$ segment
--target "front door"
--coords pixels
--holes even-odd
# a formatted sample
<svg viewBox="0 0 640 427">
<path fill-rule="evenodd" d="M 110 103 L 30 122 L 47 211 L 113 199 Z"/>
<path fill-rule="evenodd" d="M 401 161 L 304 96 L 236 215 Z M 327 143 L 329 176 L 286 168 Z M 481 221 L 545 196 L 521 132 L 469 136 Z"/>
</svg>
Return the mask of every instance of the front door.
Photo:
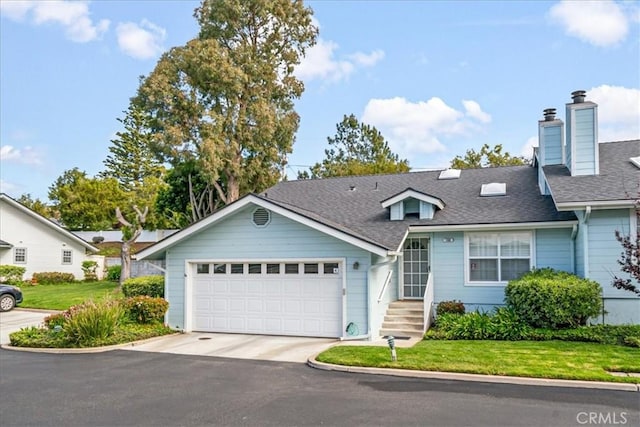
<svg viewBox="0 0 640 427">
<path fill-rule="evenodd" d="M 430 272 L 429 253 L 429 237 L 413 237 L 406 239 L 403 248 L 403 268 L 404 272 L 403 297 L 406 299 L 422 299 L 425 293 L 428 276 Z"/>
</svg>

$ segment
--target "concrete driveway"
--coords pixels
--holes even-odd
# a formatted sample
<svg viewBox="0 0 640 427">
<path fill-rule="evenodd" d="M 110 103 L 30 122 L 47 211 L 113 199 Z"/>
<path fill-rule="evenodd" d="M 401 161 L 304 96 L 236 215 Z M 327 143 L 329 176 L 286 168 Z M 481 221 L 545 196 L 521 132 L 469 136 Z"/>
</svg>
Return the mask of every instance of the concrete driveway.
<svg viewBox="0 0 640 427">
<path fill-rule="evenodd" d="M 0 344 L 9 344 L 9 334 L 29 326 L 37 326 L 43 324 L 44 318 L 54 312 L 42 311 L 36 311 L 16 308 L 8 312 L 0 312 Z"/>
<path fill-rule="evenodd" d="M 341 342 L 335 339 L 296 337 L 255 335 L 210 333 L 201 333 L 195 332 L 169 336 L 123 348 L 127 350 L 191 355 L 225 357 L 231 358 L 304 363 L 311 356 Z"/>
</svg>

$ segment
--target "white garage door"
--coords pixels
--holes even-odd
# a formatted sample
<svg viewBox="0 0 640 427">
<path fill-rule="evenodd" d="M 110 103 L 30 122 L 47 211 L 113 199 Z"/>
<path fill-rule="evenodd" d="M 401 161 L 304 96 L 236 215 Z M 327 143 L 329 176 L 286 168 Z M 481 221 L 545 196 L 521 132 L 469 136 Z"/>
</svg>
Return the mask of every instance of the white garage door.
<svg viewBox="0 0 640 427">
<path fill-rule="evenodd" d="M 192 303 L 194 331 L 325 337 L 338 337 L 342 335 L 342 270 L 339 262 L 271 262 L 241 263 L 217 262 L 193 264 Z"/>
</svg>

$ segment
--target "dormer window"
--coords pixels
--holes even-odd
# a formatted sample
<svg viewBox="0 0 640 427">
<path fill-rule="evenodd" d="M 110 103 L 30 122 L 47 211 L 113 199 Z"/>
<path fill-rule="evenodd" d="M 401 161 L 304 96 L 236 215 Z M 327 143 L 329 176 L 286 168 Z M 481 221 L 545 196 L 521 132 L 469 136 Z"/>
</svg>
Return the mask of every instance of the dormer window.
<svg viewBox="0 0 640 427">
<path fill-rule="evenodd" d="M 392 197 L 381 202 L 383 208 L 389 208 L 391 220 L 402 220 L 410 218 L 421 219 L 432 219 L 437 209 L 443 209 L 445 205 L 440 199 L 412 189 L 408 189 Z"/>
<path fill-rule="evenodd" d="M 506 196 L 506 183 L 490 183 L 488 184 L 482 184 L 481 189 L 480 196 L 483 197 Z"/>
</svg>

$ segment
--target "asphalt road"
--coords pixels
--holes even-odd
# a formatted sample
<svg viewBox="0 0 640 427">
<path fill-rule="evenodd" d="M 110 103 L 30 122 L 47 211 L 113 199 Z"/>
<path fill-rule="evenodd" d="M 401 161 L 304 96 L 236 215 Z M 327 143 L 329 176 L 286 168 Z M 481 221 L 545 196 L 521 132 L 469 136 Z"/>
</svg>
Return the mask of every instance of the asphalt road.
<svg viewBox="0 0 640 427">
<path fill-rule="evenodd" d="M 124 351 L 89 354 L 45 354 L 0 350 L 0 422 L 1 426 L 207 426 L 211 425 L 280 426 L 326 425 L 331 426 L 521 426 L 640 425 L 639 392 L 572 389 L 403 378 L 313 370 L 305 364 Z"/>
</svg>

